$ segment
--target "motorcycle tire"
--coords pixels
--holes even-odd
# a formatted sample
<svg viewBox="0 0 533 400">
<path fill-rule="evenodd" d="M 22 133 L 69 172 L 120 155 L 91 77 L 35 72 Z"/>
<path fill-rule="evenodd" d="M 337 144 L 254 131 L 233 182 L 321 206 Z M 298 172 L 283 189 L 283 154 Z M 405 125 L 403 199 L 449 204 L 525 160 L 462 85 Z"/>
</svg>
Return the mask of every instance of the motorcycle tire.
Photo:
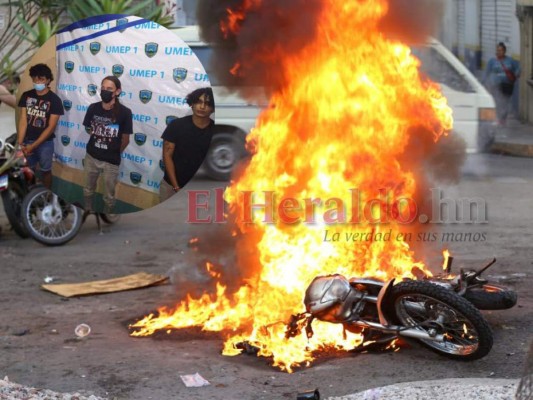
<svg viewBox="0 0 533 400">
<path fill-rule="evenodd" d="M 454 292 L 429 282 L 421 281 L 404 281 L 394 286 L 386 300 L 385 309 L 388 316 L 398 324 L 424 331 L 435 329 L 438 334 L 443 334 L 445 339 L 441 342 L 428 339 L 415 339 L 433 351 L 452 359 L 467 361 L 481 358 L 488 354 L 493 344 L 493 338 L 491 328 L 478 309 L 474 307 L 471 303 Z"/>
<path fill-rule="evenodd" d="M 29 234 L 22 220 L 22 207 L 25 191 L 19 183 L 14 181 L 9 181 L 7 190 L 3 191 L 1 194 L 5 212 L 8 220 L 15 233 L 22 238 L 28 238 Z"/>
<path fill-rule="evenodd" d="M 57 246 L 65 244 L 74 238 L 80 230 L 82 223 L 82 210 L 75 206 L 58 198 L 59 210 L 54 207 L 52 200 L 54 196 L 51 191 L 44 187 L 40 186 L 31 190 L 25 198 L 22 207 L 22 216 L 24 224 L 30 236 L 35 240 L 42 244 L 49 246 Z"/>
<path fill-rule="evenodd" d="M 499 285 L 489 284 L 483 284 L 485 285 L 472 287 L 467 289 L 463 297 L 473 304 L 477 309 L 484 310 L 500 310 L 512 308 L 517 302 L 517 295 L 514 291 Z"/>
</svg>

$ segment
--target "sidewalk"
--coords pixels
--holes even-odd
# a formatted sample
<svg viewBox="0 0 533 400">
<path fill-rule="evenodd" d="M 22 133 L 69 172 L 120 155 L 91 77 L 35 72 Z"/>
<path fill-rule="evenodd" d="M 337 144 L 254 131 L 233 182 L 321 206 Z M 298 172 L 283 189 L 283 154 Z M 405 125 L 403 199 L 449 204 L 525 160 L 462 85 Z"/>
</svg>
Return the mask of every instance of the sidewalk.
<svg viewBox="0 0 533 400">
<path fill-rule="evenodd" d="M 515 379 L 494 379 L 468 378 L 466 379 L 446 379 L 429 381 L 411 382 L 401 383 L 378 388 L 371 389 L 346 396 L 329 398 L 328 400 L 384 400 L 388 399 L 401 400 L 447 400 L 451 399 L 472 400 L 510 400 L 515 398 L 519 380 Z"/>
<path fill-rule="evenodd" d="M 496 153 L 524 157 L 533 157 L 533 125 L 523 124 L 516 120 L 509 120 L 506 126 L 498 128 L 494 144 L 492 145 L 491 152 Z"/>
</svg>

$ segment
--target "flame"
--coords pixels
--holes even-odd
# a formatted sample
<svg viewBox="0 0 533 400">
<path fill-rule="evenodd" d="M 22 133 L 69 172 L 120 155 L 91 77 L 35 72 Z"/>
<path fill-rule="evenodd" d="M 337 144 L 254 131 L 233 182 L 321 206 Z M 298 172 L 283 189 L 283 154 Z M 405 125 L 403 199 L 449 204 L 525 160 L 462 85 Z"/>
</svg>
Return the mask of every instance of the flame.
<svg viewBox="0 0 533 400">
<path fill-rule="evenodd" d="M 395 277 L 413 277 L 414 269 L 431 275 L 423 263 L 417 261 L 409 245 L 417 225 L 402 223 L 417 205 L 401 199 L 419 199 L 419 178 L 406 161 L 404 152 L 411 140 L 436 141 L 452 127 L 451 111 L 437 85 L 421 77 L 418 70 L 420 63 L 405 44 L 386 39 L 377 29 L 379 20 L 388 12 L 387 0 L 348 1 L 344 0 L 325 0 L 315 40 L 290 58 L 280 59 L 288 84 L 272 95 L 270 108 L 263 112 L 256 127 L 247 137 L 248 145 L 256 151 L 243 173 L 226 191 L 225 198 L 238 225 L 238 236 L 244 248 L 258 250 L 255 262 L 245 266 L 251 275 L 234 294 L 226 294 L 226 287 L 218 282 L 216 295 L 194 299 L 189 296 L 173 310 L 161 309 L 158 315 L 150 315 L 134 325 L 134 336 L 150 335 L 158 330 L 200 325 L 204 330 L 225 331 L 224 355 L 241 354 L 243 341 L 258 349 L 258 355 L 272 358 L 273 365 L 291 373 L 295 367 L 309 365 L 317 351 L 329 348 L 344 350 L 363 344 L 362 335 L 343 331 L 343 326 L 315 320 L 312 324 L 314 335 L 309 339 L 304 332 L 287 339 L 287 321 L 303 309 L 302 301 L 305 290 L 315 276 L 337 273 L 350 277 L 365 276 L 385 280 Z M 245 12 L 261 2 L 249 0 L 239 9 L 228 12 L 228 19 L 220 28 L 237 32 L 245 19 Z M 384 193 L 392 207 L 375 201 Z M 288 225 L 282 216 L 297 221 Z M 354 189 L 358 190 L 357 202 L 354 206 Z M 268 193 L 275 193 L 269 206 Z M 251 213 L 252 222 L 242 217 Z M 245 193 L 254 195 L 245 202 Z M 258 205 L 252 212 L 251 203 Z"/>
<path fill-rule="evenodd" d="M 443 258 L 444 258 L 442 267 L 444 271 L 447 271 L 448 267 L 448 262 L 450 255 L 450 253 L 448 249 L 445 249 L 442 254 L 443 254 Z"/>
<path fill-rule="evenodd" d="M 242 5 L 236 9 L 226 8 L 227 15 L 227 19 L 220 22 L 220 29 L 226 38 L 230 33 L 238 33 L 240 29 L 241 24 L 245 19 L 246 13 L 255 8 L 258 8 L 261 4 L 263 0 L 244 0 Z"/>
<path fill-rule="evenodd" d="M 215 266 L 211 263 L 210 262 L 206 262 L 206 269 L 210 276 L 217 279 L 221 277 L 221 272 L 215 270 Z"/>
</svg>

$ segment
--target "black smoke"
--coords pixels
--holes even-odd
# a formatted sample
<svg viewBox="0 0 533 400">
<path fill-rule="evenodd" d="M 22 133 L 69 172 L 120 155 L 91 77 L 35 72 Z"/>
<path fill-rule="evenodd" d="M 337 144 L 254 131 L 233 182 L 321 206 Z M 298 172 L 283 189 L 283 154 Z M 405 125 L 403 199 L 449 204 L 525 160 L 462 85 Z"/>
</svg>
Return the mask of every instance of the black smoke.
<svg viewBox="0 0 533 400">
<path fill-rule="evenodd" d="M 435 35 L 438 31 L 444 12 L 444 4 L 443 0 L 389 0 L 389 11 L 380 22 L 379 27 L 382 32 L 389 37 L 403 42 L 409 44 L 423 43 L 428 36 Z"/>
<path fill-rule="evenodd" d="M 198 0 L 197 17 L 201 34 L 203 40 L 213 45 L 215 50 L 209 68 L 219 82 L 226 86 L 264 86 L 275 90 L 285 84 L 285 78 L 280 62 L 288 55 L 294 55 L 314 38 L 318 19 L 324 2 L 320 0 L 275 0 L 261 1 L 259 7 L 250 10 L 240 25 L 238 32 L 225 37 L 220 28 L 221 21 L 227 21 L 228 9 L 240 10 L 245 0 Z M 231 74 L 230 70 L 238 63 L 240 67 L 236 74 Z"/>
</svg>

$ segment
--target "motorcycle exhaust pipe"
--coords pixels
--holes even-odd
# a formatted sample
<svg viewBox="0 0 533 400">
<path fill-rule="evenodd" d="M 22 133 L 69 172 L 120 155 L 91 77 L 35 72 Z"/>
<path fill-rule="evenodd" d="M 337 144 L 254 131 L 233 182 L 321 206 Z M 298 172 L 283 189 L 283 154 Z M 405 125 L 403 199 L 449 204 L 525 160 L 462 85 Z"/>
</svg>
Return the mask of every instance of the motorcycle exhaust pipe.
<svg viewBox="0 0 533 400">
<path fill-rule="evenodd" d="M 359 326 L 368 327 L 379 330 L 389 333 L 394 333 L 398 335 L 420 339 L 442 342 L 444 341 L 444 335 L 440 334 L 437 334 L 433 336 L 429 335 L 427 332 L 412 328 L 405 328 L 398 326 L 385 326 L 381 324 L 367 321 L 355 321 L 354 324 Z"/>
</svg>

